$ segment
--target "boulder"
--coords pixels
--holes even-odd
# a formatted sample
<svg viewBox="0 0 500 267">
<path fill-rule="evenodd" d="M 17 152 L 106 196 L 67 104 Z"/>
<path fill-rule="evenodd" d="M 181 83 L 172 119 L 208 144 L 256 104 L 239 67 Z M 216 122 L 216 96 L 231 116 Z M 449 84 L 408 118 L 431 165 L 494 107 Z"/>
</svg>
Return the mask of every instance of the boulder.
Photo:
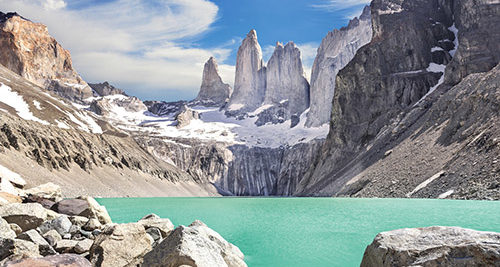
<svg viewBox="0 0 500 267">
<path fill-rule="evenodd" d="M 14 231 L 16 235 L 20 235 L 18 234 L 22 233 L 22 229 L 16 224 L 15 223 L 11 223 L 10 225 L 9 223 L 9 227 Z"/>
<path fill-rule="evenodd" d="M 151 237 L 146 232 L 142 225 L 135 223 L 130 224 L 113 224 L 106 226 L 101 234 L 97 236 L 90 250 L 90 258 L 93 265 L 106 267 L 107 266 L 117 267 L 124 266 L 132 266 L 141 265 L 144 255 L 152 249 L 151 245 L 152 241 Z"/>
<path fill-rule="evenodd" d="M 88 203 L 84 200 L 80 199 L 65 199 L 56 203 L 51 209 L 55 211 L 62 214 L 71 215 L 69 216 L 79 215 L 89 208 L 89 207 Z"/>
<path fill-rule="evenodd" d="M 362 267 L 379 266 L 461 266 L 499 266 L 500 258 L 500 233 L 478 231 L 456 227 L 448 227 L 434 226 L 436 227 L 416 228 L 409 228 L 379 233 L 365 251 L 361 265 Z"/>
<path fill-rule="evenodd" d="M 0 237 L 3 238 L 8 238 L 12 239 L 16 238 L 16 234 L 11 228 L 8 222 L 1 218 L 0 219 Z"/>
<path fill-rule="evenodd" d="M 80 197 L 75 199 L 65 199 L 56 203 L 52 209 L 57 212 L 68 215 L 73 216 L 81 216 L 89 218 L 94 218 L 98 219 L 101 224 L 108 224 L 112 222 L 110 217 L 105 207 L 100 205 L 94 198 L 90 197 Z"/>
<path fill-rule="evenodd" d="M 87 231 L 92 231 L 96 229 L 101 229 L 102 225 L 99 221 L 99 220 L 95 218 L 92 218 L 88 220 L 88 222 L 81 228 Z"/>
<path fill-rule="evenodd" d="M 84 252 L 89 252 L 91 247 L 92 247 L 94 241 L 90 239 L 84 239 L 80 241 L 78 241 L 78 242 L 74 248 L 75 252 L 79 254 L 86 253 Z"/>
<path fill-rule="evenodd" d="M 89 221 L 89 218 L 88 218 L 81 216 L 70 216 L 69 218 L 72 224 L 77 226 L 82 227 Z"/>
<path fill-rule="evenodd" d="M 198 220 L 188 227 L 182 226 L 177 227 L 171 234 L 150 252 L 145 255 L 143 265 L 148 267 L 161 266 L 179 266 L 183 265 L 192 266 L 221 266 L 240 267 L 247 266 L 243 260 L 244 256 L 238 248 L 225 240 L 217 233 Z"/>
<path fill-rule="evenodd" d="M 18 196 L 10 193 L 4 192 L 0 192 L 0 205 L 4 204 L 15 203 L 21 203 L 22 201 L 22 199 Z"/>
<path fill-rule="evenodd" d="M 82 256 L 74 254 L 62 254 L 58 255 L 48 256 L 41 258 L 27 258 L 15 261 L 10 261 L 4 264 L 5 267 L 30 267 L 34 266 L 47 267 L 90 267 L 92 266 L 89 261 Z"/>
<path fill-rule="evenodd" d="M 60 240 L 56 243 L 55 250 L 60 253 L 73 253 L 75 250 L 75 248 L 79 241 L 73 240 L 64 239 Z"/>
<path fill-rule="evenodd" d="M 156 227 L 153 227 L 146 229 L 146 233 L 151 236 L 152 240 L 154 241 L 152 245 L 154 247 L 162 241 L 162 235 L 160 229 Z"/>
<path fill-rule="evenodd" d="M 29 196 L 35 196 L 44 199 L 52 201 L 57 202 L 62 200 L 62 191 L 60 186 L 56 184 L 49 182 L 50 183 L 43 184 L 36 187 L 25 190 L 26 195 Z"/>
<path fill-rule="evenodd" d="M 146 230 L 153 227 L 158 228 L 158 229 L 161 233 L 161 237 L 164 238 L 168 236 L 174 229 L 174 225 L 173 224 L 169 219 L 165 219 L 161 218 L 155 214 L 150 214 L 143 217 L 140 221 L 139 219 L 138 223 L 144 226 Z"/>
<path fill-rule="evenodd" d="M 0 264 L 2 267 L 4 262 L 10 261 L 17 260 L 29 257 L 40 257 L 38 245 L 28 241 L 18 239 L 0 238 Z"/>
<path fill-rule="evenodd" d="M 43 256 L 53 255 L 57 253 L 56 252 L 52 247 L 37 231 L 32 229 L 20 234 L 18 237 L 18 239 L 29 241 L 39 246 L 39 253 Z"/>
<path fill-rule="evenodd" d="M 66 234 L 70 233 L 70 231 L 72 224 L 68 217 L 66 216 L 61 216 L 57 218 L 49 221 L 44 222 L 43 224 L 39 226 L 38 230 L 43 234 L 51 230 L 55 230 L 56 231 L 62 236 Z"/>
<path fill-rule="evenodd" d="M 34 195 L 28 195 L 24 198 L 23 202 L 26 203 L 37 203 L 41 204 L 44 208 L 49 209 L 53 208 L 52 207 L 55 203 L 54 201 L 46 199 L 42 197 Z"/>
<path fill-rule="evenodd" d="M 51 246 L 55 246 L 56 245 L 58 241 L 62 240 L 62 236 L 55 230 L 51 230 L 42 235 Z"/>
<path fill-rule="evenodd" d="M 24 204 L 20 203 L 12 203 L 0 207 L 0 217 L 4 218 L 8 222 L 17 224 L 24 231 L 34 229 L 42 224 L 47 218 L 47 210 L 37 203 L 28 203 Z"/>
</svg>

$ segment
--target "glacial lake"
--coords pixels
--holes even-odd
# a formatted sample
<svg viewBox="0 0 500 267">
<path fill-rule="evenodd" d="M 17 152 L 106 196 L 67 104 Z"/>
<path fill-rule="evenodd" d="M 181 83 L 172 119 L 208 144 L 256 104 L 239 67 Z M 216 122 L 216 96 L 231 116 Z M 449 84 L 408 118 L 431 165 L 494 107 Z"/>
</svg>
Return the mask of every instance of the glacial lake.
<svg viewBox="0 0 500 267">
<path fill-rule="evenodd" d="M 97 201 L 106 206 L 114 222 L 120 223 L 135 222 L 147 214 L 154 213 L 169 219 L 176 225 L 189 225 L 192 221 L 199 219 L 218 232 L 227 240 L 238 246 L 245 255 L 245 260 L 249 266 L 359 266 L 366 246 L 371 243 L 377 233 L 390 230 L 409 227 L 421 227 L 438 225 L 447 226 L 459 226 L 476 230 L 500 232 L 500 201 L 472 201 L 416 199 L 358 199 L 336 198 L 108 198 Z"/>
</svg>

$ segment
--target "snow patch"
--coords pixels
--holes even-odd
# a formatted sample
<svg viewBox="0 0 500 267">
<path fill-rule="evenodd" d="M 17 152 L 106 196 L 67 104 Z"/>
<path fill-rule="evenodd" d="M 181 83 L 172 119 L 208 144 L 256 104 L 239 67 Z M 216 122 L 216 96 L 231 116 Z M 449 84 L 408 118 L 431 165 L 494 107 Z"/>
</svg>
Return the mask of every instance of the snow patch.
<svg viewBox="0 0 500 267">
<path fill-rule="evenodd" d="M 414 189 L 410 192 L 406 194 L 406 197 L 410 197 L 411 196 L 415 193 L 424 188 L 433 181 L 437 179 L 442 176 L 445 172 L 444 171 L 440 171 L 420 184 Z"/>
<path fill-rule="evenodd" d="M 56 124 L 59 128 L 66 129 L 70 129 L 71 127 L 65 123 L 61 121 L 57 120 L 54 121 L 58 124 Z"/>
<path fill-rule="evenodd" d="M 0 101 L 1 102 L 14 108 L 17 112 L 18 116 L 26 120 L 30 120 L 38 122 L 45 125 L 49 125 L 49 123 L 34 116 L 32 112 L 30 111 L 29 106 L 24 100 L 22 96 L 15 92 L 8 86 L 0 82 L 0 94 L 2 97 Z"/>
<path fill-rule="evenodd" d="M 457 50 L 459 45 L 458 38 L 458 29 L 456 27 L 455 22 L 451 27 L 447 28 L 454 33 L 455 37 L 454 42 L 453 40 L 454 45 L 454 49 L 449 52 L 453 58 Z"/>
<path fill-rule="evenodd" d="M 444 199 L 448 197 L 449 196 L 454 193 L 454 190 L 449 190 L 443 193 L 438 196 L 438 199 Z"/>
<path fill-rule="evenodd" d="M 432 47 L 431 50 L 431 52 L 442 51 L 444 51 L 444 49 L 438 46 L 434 47 Z"/>
<path fill-rule="evenodd" d="M 40 102 L 36 101 L 38 100 L 33 100 L 33 103 L 35 107 L 39 110 L 42 110 Z"/>
<path fill-rule="evenodd" d="M 256 109 L 254 112 L 248 113 L 249 116 L 256 116 L 274 105 L 270 104 L 265 104 L 267 105 L 263 105 Z"/>
<path fill-rule="evenodd" d="M 234 111 L 239 110 L 245 106 L 242 104 L 231 104 L 227 109 L 230 111 Z"/>
</svg>

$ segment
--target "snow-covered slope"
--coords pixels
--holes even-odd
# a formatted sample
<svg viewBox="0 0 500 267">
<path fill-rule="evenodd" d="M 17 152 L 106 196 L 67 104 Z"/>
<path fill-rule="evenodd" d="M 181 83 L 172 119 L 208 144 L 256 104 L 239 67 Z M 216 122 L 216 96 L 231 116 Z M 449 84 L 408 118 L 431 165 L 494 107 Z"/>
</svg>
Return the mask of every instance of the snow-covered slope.
<svg viewBox="0 0 500 267">
<path fill-rule="evenodd" d="M 34 121 L 44 125 L 49 125 L 65 129 L 76 129 L 91 133 L 102 133 L 103 131 L 100 124 L 106 124 L 105 122 L 99 121 L 93 113 L 75 107 L 80 105 L 74 105 L 69 102 L 51 94 L 51 93 L 26 80 L 0 65 L 0 113 L 9 113 L 20 117 L 26 120 Z"/>
</svg>

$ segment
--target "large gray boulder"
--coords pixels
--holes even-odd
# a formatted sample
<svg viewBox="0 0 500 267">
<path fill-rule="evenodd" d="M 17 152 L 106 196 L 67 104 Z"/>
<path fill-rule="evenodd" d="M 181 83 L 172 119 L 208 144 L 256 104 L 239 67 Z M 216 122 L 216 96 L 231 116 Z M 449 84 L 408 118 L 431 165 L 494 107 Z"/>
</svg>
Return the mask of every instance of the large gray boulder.
<svg viewBox="0 0 500 267">
<path fill-rule="evenodd" d="M 66 216 L 61 216 L 57 218 L 49 221 L 44 222 L 43 224 L 39 226 L 38 231 L 39 229 L 40 233 L 44 234 L 51 230 L 55 230 L 56 231 L 62 236 L 66 235 L 66 234 L 70 233 L 70 229 L 72 225 L 72 224 L 68 217 Z"/>
<path fill-rule="evenodd" d="M 36 187 L 25 190 L 25 194 L 29 196 L 33 196 L 38 197 L 42 199 L 50 200 L 55 202 L 63 200 L 62 199 L 62 191 L 60 186 L 56 184 L 49 182 L 50 183 L 43 184 Z"/>
<path fill-rule="evenodd" d="M 52 208 L 54 210 L 59 213 L 68 215 L 73 216 L 80 216 L 88 218 L 94 218 L 98 219 L 101 224 L 108 224 L 112 222 L 110 217 L 105 207 L 99 204 L 94 198 L 90 197 L 81 197 L 74 199 L 65 199 L 56 203 Z"/>
<path fill-rule="evenodd" d="M 19 260 L 6 262 L 4 266 L 7 267 L 31 267 L 35 266 L 52 267 L 90 267 L 92 266 L 89 261 L 82 256 L 73 254 L 62 254 L 58 255 L 48 256 L 41 258 L 27 258 Z"/>
<path fill-rule="evenodd" d="M 44 256 L 57 254 L 56 253 L 56 252 L 52 247 L 47 241 L 47 240 L 42 237 L 37 231 L 32 229 L 20 234 L 18 237 L 18 239 L 29 241 L 39 246 L 39 250 L 40 254 Z"/>
<path fill-rule="evenodd" d="M 189 227 L 181 226 L 177 227 L 169 236 L 144 257 L 144 266 L 156 267 L 170 267 L 186 265 L 195 267 L 214 266 L 244 267 L 248 265 L 243 261 L 245 255 L 235 246 L 223 239 L 219 234 L 208 227 L 200 221 L 195 221 Z"/>
<path fill-rule="evenodd" d="M 107 266 L 112 267 L 136 266 L 141 264 L 144 256 L 148 252 L 152 249 L 153 240 L 146 232 L 142 225 L 135 223 L 128 224 L 118 224 L 108 225 L 101 234 L 97 236 L 90 250 L 90 258 L 93 265 L 105 267 Z"/>
<path fill-rule="evenodd" d="M 28 203 L 24 204 L 20 203 L 12 203 L 0 207 L 0 216 L 4 219 L 9 223 L 13 223 L 18 225 L 24 231 L 34 229 L 42 224 L 47 218 L 47 210 L 41 205 L 37 203 Z"/>
<path fill-rule="evenodd" d="M 8 222 L 1 218 L 0 219 L 0 237 L 3 238 L 9 238 L 13 239 L 16 238 L 16 233 L 13 231 Z"/>
<path fill-rule="evenodd" d="M 417 228 L 409 228 L 379 233 L 365 251 L 361 265 L 362 267 L 405 266 L 424 266 L 428 267 L 439 266 L 500 266 L 500 233 L 478 231 L 456 227 L 447 227 L 435 226 L 437 227 Z"/>
<path fill-rule="evenodd" d="M 218 66 L 215 59 L 211 56 L 210 59 L 205 63 L 203 73 L 202 79 L 202 83 L 198 95 L 195 100 L 195 103 L 204 105 L 205 106 L 223 106 L 229 98 L 231 94 L 232 90 L 230 86 L 222 81 L 218 71 Z"/>
<path fill-rule="evenodd" d="M 161 233 L 161 237 L 164 238 L 168 236 L 174 229 L 174 225 L 173 224 L 170 220 L 165 218 L 161 218 L 158 216 L 154 214 L 150 214 L 145 216 L 140 220 L 139 219 L 138 224 L 140 224 L 144 226 L 146 230 L 150 229 L 151 228 L 157 228 Z"/>
<path fill-rule="evenodd" d="M 175 116 L 175 119 L 177 122 L 176 128 L 182 128 L 189 125 L 191 121 L 199 119 L 200 117 L 199 113 L 190 108 L 185 105 L 184 105 Z"/>
<path fill-rule="evenodd" d="M 0 238 L 0 266 L 2 266 L 5 262 L 17 260 L 30 257 L 40 257 L 38 245 L 28 241 L 24 240 L 16 239 Z"/>
</svg>

